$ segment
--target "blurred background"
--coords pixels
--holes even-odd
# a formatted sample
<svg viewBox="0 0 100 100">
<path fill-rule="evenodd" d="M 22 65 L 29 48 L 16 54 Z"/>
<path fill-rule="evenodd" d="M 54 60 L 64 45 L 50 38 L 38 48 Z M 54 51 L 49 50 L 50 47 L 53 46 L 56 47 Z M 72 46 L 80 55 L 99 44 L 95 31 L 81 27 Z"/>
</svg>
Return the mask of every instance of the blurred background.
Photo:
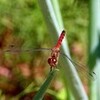
<svg viewBox="0 0 100 100">
<path fill-rule="evenodd" d="M 54 44 L 52 36 L 51 38 L 50 36 L 50 32 L 47 27 L 46 23 L 39 5 L 38 1 L 32 0 L 0 0 L 0 100 L 32 100 L 32 98 L 36 93 L 36 92 L 42 84 L 46 77 L 50 69 L 48 63 L 47 64 L 47 59 L 50 54 L 50 51 L 40 50 L 42 51 L 26 52 L 13 52 L 16 48 L 22 50 L 29 49 L 33 50 L 33 48 L 52 48 L 56 42 L 56 39 Z M 64 25 L 67 32 L 66 39 L 67 37 L 69 49 L 72 57 L 75 61 L 81 62 L 82 64 L 86 64 L 88 60 L 89 55 L 88 53 L 89 43 L 88 39 L 90 26 L 89 28 L 89 16 L 90 12 L 89 9 L 90 5 L 89 0 L 59 0 L 59 5 Z M 64 80 L 62 77 L 61 72 L 56 74 L 56 76 L 46 94 L 44 100 L 73 100 L 71 99 L 67 99 L 72 95 L 69 95 L 69 87 L 66 91 L 65 86 Z M 80 73 L 79 72 L 81 80 L 82 78 L 83 85 L 87 95 L 89 95 L 89 88 L 88 79 L 85 75 L 81 75 L 81 71 Z M 5 50 L 12 50 L 12 53 L 11 51 L 9 52 L 5 52 Z M 87 68 L 86 66 L 86 70 L 80 70 L 86 72 Z M 89 69 L 92 71 L 93 67 Z"/>
</svg>

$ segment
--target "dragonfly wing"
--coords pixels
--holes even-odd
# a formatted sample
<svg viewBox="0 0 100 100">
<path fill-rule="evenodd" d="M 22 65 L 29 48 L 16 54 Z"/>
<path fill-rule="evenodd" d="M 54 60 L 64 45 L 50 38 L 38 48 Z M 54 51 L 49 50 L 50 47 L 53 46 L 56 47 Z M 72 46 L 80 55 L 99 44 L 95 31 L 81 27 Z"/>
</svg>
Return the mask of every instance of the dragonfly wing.
<svg viewBox="0 0 100 100">
<path fill-rule="evenodd" d="M 77 71 L 81 71 L 82 74 L 90 79 L 95 80 L 96 78 L 96 73 L 94 72 L 89 72 L 86 68 L 86 66 L 78 62 L 74 61 L 69 57 L 67 57 L 69 56 L 63 53 L 61 51 L 60 54 L 67 58 L 75 67 Z"/>
<path fill-rule="evenodd" d="M 53 49 L 49 48 L 33 48 L 23 49 L 13 48 L 11 49 L 12 48 L 3 50 L 3 52 L 9 52 L 13 53 L 20 52 L 29 52 L 42 51 L 49 51 Z"/>
</svg>

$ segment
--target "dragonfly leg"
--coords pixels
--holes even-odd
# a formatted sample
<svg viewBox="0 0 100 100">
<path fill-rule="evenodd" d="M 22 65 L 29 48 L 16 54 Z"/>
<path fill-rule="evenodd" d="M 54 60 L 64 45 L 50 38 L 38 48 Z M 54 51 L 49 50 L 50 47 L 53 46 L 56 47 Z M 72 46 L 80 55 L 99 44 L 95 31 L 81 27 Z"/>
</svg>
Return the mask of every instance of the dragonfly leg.
<svg viewBox="0 0 100 100">
<path fill-rule="evenodd" d="M 51 66 L 50 66 L 50 70 L 51 72 L 53 67 Z"/>
</svg>

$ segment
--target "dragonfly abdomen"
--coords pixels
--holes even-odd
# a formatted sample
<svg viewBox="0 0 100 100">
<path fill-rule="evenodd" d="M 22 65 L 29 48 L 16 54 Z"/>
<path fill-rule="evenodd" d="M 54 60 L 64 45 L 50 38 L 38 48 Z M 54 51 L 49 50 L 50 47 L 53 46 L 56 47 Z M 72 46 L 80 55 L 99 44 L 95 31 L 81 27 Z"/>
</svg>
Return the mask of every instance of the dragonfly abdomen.
<svg viewBox="0 0 100 100">
<path fill-rule="evenodd" d="M 60 48 L 63 38 L 64 40 L 65 35 L 65 31 L 63 30 L 61 34 L 55 47 L 58 48 Z"/>
</svg>

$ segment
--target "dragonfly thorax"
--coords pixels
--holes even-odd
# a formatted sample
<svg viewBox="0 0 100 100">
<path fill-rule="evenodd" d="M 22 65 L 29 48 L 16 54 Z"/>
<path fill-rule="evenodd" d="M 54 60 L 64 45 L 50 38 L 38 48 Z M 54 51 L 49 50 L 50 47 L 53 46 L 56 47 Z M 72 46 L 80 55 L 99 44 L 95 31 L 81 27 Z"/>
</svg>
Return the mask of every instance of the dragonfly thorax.
<svg viewBox="0 0 100 100">
<path fill-rule="evenodd" d="M 59 50 L 60 52 L 59 48 L 55 48 L 55 46 L 52 50 L 51 55 L 51 57 L 53 57 L 57 58 L 59 55 Z"/>
</svg>

